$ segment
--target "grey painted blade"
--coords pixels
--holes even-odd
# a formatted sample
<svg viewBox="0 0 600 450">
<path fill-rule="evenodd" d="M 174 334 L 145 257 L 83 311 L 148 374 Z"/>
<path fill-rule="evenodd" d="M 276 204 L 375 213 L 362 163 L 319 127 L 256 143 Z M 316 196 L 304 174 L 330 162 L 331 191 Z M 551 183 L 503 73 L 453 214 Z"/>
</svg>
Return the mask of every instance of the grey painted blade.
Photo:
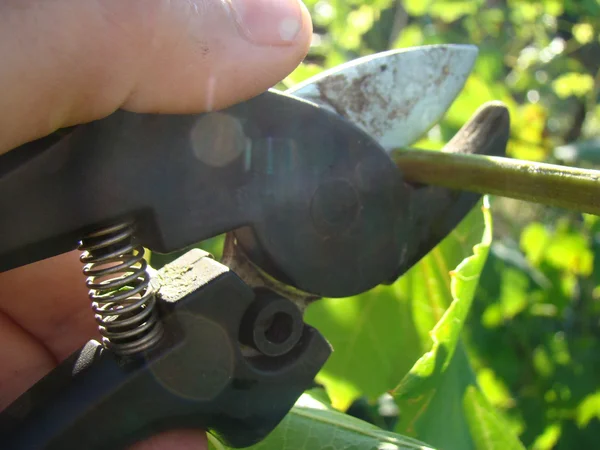
<svg viewBox="0 0 600 450">
<path fill-rule="evenodd" d="M 354 60 L 326 71 L 291 88 L 285 92 L 305 99 L 332 110 L 343 116 L 372 136 L 387 150 L 412 144 L 433 127 L 443 116 L 462 89 L 473 68 L 478 52 L 477 46 L 449 44 L 416 47 L 383 52 Z"/>
</svg>

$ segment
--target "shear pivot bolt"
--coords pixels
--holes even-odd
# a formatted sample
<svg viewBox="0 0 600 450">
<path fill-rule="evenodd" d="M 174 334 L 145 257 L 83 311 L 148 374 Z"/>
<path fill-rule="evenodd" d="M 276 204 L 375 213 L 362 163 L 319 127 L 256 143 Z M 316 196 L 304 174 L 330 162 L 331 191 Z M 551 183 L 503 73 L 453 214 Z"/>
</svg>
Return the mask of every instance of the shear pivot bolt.
<svg viewBox="0 0 600 450">
<path fill-rule="evenodd" d="M 292 350 L 300 339 L 304 325 L 300 311 L 292 302 L 269 291 L 263 290 L 257 290 L 257 298 L 245 314 L 240 330 L 240 342 L 254 348 L 263 354 L 272 357 L 281 356 Z"/>
<path fill-rule="evenodd" d="M 349 181 L 341 179 L 327 180 L 319 186 L 313 195 L 311 207 L 311 214 L 313 225 L 317 232 L 321 235 L 329 235 L 342 232 L 349 228 L 354 222 L 358 215 L 360 204 L 356 190 Z"/>
</svg>

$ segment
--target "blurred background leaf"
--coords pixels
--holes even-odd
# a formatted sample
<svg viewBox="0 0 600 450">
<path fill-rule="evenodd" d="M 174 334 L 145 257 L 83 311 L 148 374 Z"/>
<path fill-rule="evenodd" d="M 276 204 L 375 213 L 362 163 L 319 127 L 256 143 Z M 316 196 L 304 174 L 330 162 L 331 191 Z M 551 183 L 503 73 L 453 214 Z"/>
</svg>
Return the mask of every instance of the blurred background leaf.
<svg viewBox="0 0 600 450">
<path fill-rule="evenodd" d="M 528 448 L 538 450 L 596 448 L 600 429 L 600 222 L 598 217 L 507 199 L 491 198 L 491 212 L 494 220 L 493 241 L 486 254 L 471 260 L 473 272 L 463 279 L 466 291 L 450 292 L 449 275 L 482 242 L 485 221 L 478 208 L 452 235 L 393 286 L 381 286 L 366 294 L 347 299 L 329 299 L 313 304 L 306 316 L 332 343 L 336 351 L 318 378 L 332 401 L 332 409 L 322 411 L 344 421 L 339 410 L 361 419 L 380 429 L 410 435 L 443 450 Z M 283 90 L 323 70 L 361 56 L 390 49 L 441 43 L 476 44 L 480 51 L 474 71 L 445 117 L 415 146 L 439 150 L 485 100 L 504 101 L 511 113 L 511 136 L 507 152 L 515 158 L 600 169 L 600 38 L 600 1 L 587 0 L 305 0 L 314 21 L 313 41 L 306 60 L 279 85 Z M 265 448 L 281 448 L 298 438 L 296 448 L 403 448 L 384 440 L 367 442 L 352 434 L 347 441 L 325 441 L 327 428 L 307 426 L 291 414 Z M 217 239 L 204 245 L 218 256 L 222 240 Z M 459 268 L 453 277 L 465 275 Z"/>
<path fill-rule="evenodd" d="M 528 449 L 596 448 L 600 425 L 597 402 L 600 382 L 600 228 L 599 218 L 512 200 L 491 198 L 494 238 L 458 348 L 447 371 L 461 358 L 472 367 L 472 376 L 456 371 L 481 388 L 463 390 L 462 407 L 457 395 L 454 407 L 465 413 L 462 429 L 470 434 L 472 448 L 495 448 L 477 442 L 477 427 L 467 420 L 481 410 L 477 405 L 484 404 L 511 430 L 515 432 Z M 512 127 L 508 153 L 515 158 L 600 169 L 600 107 L 597 102 L 600 83 L 600 3 L 596 0 L 402 0 L 306 0 L 315 21 L 313 45 L 305 62 L 285 82 L 294 84 L 326 68 L 363 55 L 394 48 L 441 43 L 465 43 L 478 45 L 480 52 L 476 66 L 461 95 L 442 119 L 417 146 L 439 150 L 485 100 L 501 100 L 510 108 Z M 407 408 L 401 405 L 394 420 L 380 412 L 390 399 L 380 395 L 409 372 L 413 364 L 431 348 L 430 332 L 447 307 L 434 264 L 425 263 L 390 287 L 380 287 L 365 296 L 323 302 L 308 316 L 321 327 L 338 352 L 323 372 L 320 379 L 329 389 L 336 406 L 385 427 L 398 426 Z M 449 414 L 439 427 L 448 427 L 453 419 Z M 443 253 L 444 244 L 430 257 Z M 464 448 L 450 445 L 442 448 Z"/>
<path fill-rule="evenodd" d="M 249 448 L 255 450 L 294 450 L 303 449 L 360 450 L 426 450 L 431 449 L 426 444 L 379 428 L 371 424 L 335 410 L 331 408 L 322 392 L 316 390 L 302 395 L 292 410 L 272 433 L 263 441 Z M 209 450 L 221 450 L 230 449 L 211 437 L 209 443 Z"/>
<path fill-rule="evenodd" d="M 360 400 L 381 404 L 381 399 L 388 391 L 397 403 L 397 419 L 393 424 L 396 432 L 416 437 L 437 448 L 477 448 L 500 449 L 523 448 L 518 439 L 504 426 L 501 418 L 479 390 L 477 378 L 471 367 L 460 338 L 463 325 L 468 315 L 491 241 L 491 218 L 487 208 L 476 208 L 443 242 L 392 286 L 379 287 L 368 293 L 353 298 L 322 300 L 311 305 L 306 314 L 307 321 L 318 328 L 331 341 L 335 351 L 318 378 L 332 398 L 334 407 L 354 413 Z M 381 426 L 392 426 L 392 422 L 374 421 Z M 501 383 L 488 380 L 488 386 L 496 386 Z"/>
</svg>

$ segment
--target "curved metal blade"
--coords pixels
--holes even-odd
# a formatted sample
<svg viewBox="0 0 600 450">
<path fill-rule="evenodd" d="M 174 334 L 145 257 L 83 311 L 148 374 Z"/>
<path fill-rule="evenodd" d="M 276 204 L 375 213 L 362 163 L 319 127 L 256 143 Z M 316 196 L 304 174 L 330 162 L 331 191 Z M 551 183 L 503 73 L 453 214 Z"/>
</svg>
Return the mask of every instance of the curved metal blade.
<svg viewBox="0 0 600 450">
<path fill-rule="evenodd" d="M 409 145 L 417 140 L 440 120 L 462 89 L 474 65 L 478 52 L 477 46 L 449 44 L 416 47 L 383 52 L 354 60 L 326 71 L 286 91 L 286 93 L 311 101 L 323 107 L 333 110 L 364 130 L 373 137 L 387 150 Z"/>
</svg>

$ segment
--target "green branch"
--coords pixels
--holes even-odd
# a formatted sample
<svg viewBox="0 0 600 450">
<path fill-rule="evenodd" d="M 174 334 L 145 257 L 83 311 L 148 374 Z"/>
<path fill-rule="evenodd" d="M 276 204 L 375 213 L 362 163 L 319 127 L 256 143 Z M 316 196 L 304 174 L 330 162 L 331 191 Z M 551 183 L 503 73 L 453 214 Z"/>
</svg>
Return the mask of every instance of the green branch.
<svg viewBox="0 0 600 450">
<path fill-rule="evenodd" d="M 431 151 L 398 149 L 392 152 L 391 156 L 403 173 L 407 181 L 436 185 L 458 190 L 501 196 L 569 209 L 591 214 L 600 215 L 600 171 L 568 167 L 499 157 Z"/>
</svg>

